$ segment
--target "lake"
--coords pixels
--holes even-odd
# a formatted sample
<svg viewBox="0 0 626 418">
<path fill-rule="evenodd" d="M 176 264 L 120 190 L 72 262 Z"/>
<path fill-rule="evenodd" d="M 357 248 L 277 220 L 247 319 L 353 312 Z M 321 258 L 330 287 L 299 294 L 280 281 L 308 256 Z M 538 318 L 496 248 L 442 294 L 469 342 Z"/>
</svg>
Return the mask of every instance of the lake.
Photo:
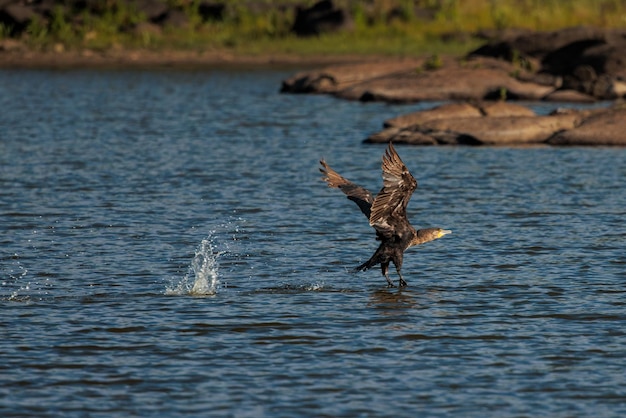
<svg viewBox="0 0 626 418">
<path fill-rule="evenodd" d="M 357 274 L 350 270 L 369 258 L 377 247 L 374 232 L 356 206 L 339 191 L 326 187 L 317 168 L 322 157 L 342 175 L 376 192 L 381 186 L 380 160 L 385 147 L 360 143 L 367 135 L 380 129 L 384 119 L 434 104 L 394 105 L 340 101 L 328 96 L 280 95 L 280 83 L 291 70 L 124 71 L 120 70 L 0 71 L 0 415 L 7 417 L 211 416 L 220 417 L 369 416 L 488 417 L 614 417 L 626 415 L 626 149 L 617 148 L 548 148 L 396 147 L 419 184 L 407 211 L 415 227 L 441 226 L 453 234 L 407 251 L 402 271 L 409 287 L 389 290 L 378 268 Z"/>
</svg>

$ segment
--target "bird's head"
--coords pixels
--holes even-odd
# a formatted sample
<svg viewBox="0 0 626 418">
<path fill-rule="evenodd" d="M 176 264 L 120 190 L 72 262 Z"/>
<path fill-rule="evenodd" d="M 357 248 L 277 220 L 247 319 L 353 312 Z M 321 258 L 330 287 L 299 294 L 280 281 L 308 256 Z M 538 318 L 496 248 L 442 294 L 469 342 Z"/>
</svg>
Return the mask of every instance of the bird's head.
<svg viewBox="0 0 626 418">
<path fill-rule="evenodd" d="M 447 230 L 440 228 L 427 228 L 425 229 L 421 229 L 416 232 L 416 236 L 411 242 L 410 246 L 418 245 L 434 240 L 438 239 L 452 232 L 451 230 Z"/>
</svg>

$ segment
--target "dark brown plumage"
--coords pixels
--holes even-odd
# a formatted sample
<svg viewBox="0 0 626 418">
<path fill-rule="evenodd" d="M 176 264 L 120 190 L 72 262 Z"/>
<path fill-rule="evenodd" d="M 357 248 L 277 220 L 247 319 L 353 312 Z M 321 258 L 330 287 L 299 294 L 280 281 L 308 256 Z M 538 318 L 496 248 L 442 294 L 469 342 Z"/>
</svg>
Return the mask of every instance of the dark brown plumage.
<svg viewBox="0 0 626 418">
<path fill-rule="evenodd" d="M 388 271 L 389 263 L 393 262 L 399 277 L 399 285 L 402 287 L 408 285 L 401 273 L 404 251 L 412 246 L 419 245 L 439 238 L 452 232 L 441 228 L 429 228 L 417 230 L 409 223 L 406 214 L 406 208 L 411 197 L 417 186 L 417 182 L 402 161 L 390 142 L 382 161 L 382 167 L 383 187 L 374 199 L 368 190 L 349 181 L 330 168 L 324 160 L 320 161 L 322 168 L 320 168 L 329 187 L 338 188 L 351 200 L 355 202 L 368 219 L 370 224 L 376 231 L 377 239 L 382 241 L 374 254 L 368 261 L 357 267 L 355 271 L 364 271 L 380 263 L 381 269 L 390 287 L 395 286 L 389 277 Z"/>
</svg>

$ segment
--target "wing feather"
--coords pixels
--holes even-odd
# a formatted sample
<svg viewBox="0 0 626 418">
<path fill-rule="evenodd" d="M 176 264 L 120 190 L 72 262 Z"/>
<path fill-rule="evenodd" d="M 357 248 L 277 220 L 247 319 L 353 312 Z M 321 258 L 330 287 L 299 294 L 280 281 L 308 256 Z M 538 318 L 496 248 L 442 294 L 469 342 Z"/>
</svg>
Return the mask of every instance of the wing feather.
<svg viewBox="0 0 626 418">
<path fill-rule="evenodd" d="M 328 186 L 332 188 L 339 188 L 347 197 L 347 198 L 355 202 L 368 219 L 370 218 L 372 204 L 374 201 L 372 194 L 366 189 L 353 183 L 340 175 L 330 167 L 328 165 L 323 159 L 319 162 L 323 167 L 319 169 L 324 175 L 323 180 L 327 182 Z"/>
<path fill-rule="evenodd" d="M 384 237 L 388 238 L 396 234 L 399 227 L 408 224 L 406 213 L 406 208 L 411 197 L 414 191 L 417 187 L 417 182 L 400 158 L 392 144 L 390 142 L 382 161 L 382 168 L 383 186 L 373 202 L 369 219 L 371 226 L 375 228 L 378 233 Z"/>
</svg>

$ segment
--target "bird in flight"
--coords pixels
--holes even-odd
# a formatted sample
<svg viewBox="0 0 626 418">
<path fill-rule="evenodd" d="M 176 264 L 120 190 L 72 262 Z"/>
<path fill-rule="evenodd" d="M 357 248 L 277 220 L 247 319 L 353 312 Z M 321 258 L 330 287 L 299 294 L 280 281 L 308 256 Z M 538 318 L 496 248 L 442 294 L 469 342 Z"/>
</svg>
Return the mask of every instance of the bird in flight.
<svg viewBox="0 0 626 418">
<path fill-rule="evenodd" d="M 351 200 L 355 202 L 368 219 L 370 224 L 376 231 L 377 240 L 381 241 L 378 248 L 370 259 L 356 268 L 355 271 L 365 271 L 380 263 L 382 273 L 386 279 L 389 287 L 396 287 L 388 275 L 389 265 L 392 261 L 399 277 L 399 287 L 408 286 L 401 273 L 404 251 L 413 246 L 419 245 L 442 237 L 452 231 L 439 228 L 428 228 L 416 230 L 408 221 L 406 213 L 407 205 L 414 191 L 417 187 L 417 182 L 400 158 L 393 146 L 390 142 L 382 160 L 382 167 L 383 187 L 375 197 L 366 189 L 353 183 L 340 175 L 330 167 L 324 160 L 319 161 L 322 166 L 320 170 L 324 175 L 323 180 L 332 188 L 338 188 Z"/>
</svg>

